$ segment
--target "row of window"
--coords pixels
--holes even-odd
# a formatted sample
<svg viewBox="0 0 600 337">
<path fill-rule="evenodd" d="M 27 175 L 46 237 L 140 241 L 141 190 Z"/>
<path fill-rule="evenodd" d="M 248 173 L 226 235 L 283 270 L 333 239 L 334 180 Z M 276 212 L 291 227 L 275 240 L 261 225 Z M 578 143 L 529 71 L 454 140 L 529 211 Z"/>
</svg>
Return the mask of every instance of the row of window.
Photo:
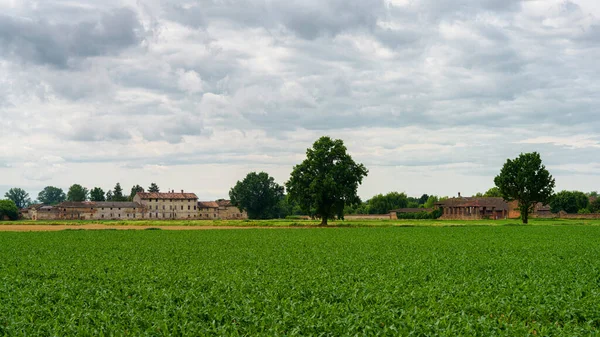
<svg viewBox="0 0 600 337">
<path fill-rule="evenodd" d="M 169 205 L 169 210 L 176 210 L 177 208 L 177 206 L 175 206 Z M 159 207 L 157 204 L 155 207 L 156 211 L 157 209 L 158 211 Z M 164 204 L 162 207 L 163 211 L 164 209 L 165 211 L 166 207 Z M 189 204 L 187 209 L 190 210 L 191 210 L 191 206 Z M 181 209 L 182 210 L 184 210 L 184 206 L 182 204 Z M 197 208 L 195 205 L 193 209 L 196 210 Z M 149 209 L 152 209 L 152 205 L 151 206 L 150 204 Z"/>
<path fill-rule="evenodd" d="M 184 202 L 185 202 L 185 200 L 179 199 L 175 199 L 175 202 L 179 201 Z M 194 200 L 192 199 L 187 199 L 186 198 L 187 202 L 191 202 Z M 169 199 L 169 202 L 173 202 L 173 199 Z M 152 202 L 153 199 L 150 199 L 147 201 Z M 159 199 L 155 199 L 156 202 L 159 202 Z M 165 201 L 167 200 L 165 199 L 164 199 Z"/>
</svg>

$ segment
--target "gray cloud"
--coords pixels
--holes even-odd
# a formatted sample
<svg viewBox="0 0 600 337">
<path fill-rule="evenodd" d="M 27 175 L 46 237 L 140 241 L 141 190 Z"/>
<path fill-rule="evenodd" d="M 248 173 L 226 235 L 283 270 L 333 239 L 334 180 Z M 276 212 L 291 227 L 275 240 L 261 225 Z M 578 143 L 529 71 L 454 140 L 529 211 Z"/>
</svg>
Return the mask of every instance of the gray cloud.
<svg viewBox="0 0 600 337">
<path fill-rule="evenodd" d="M 26 61 L 42 64 L 48 64 L 62 68 L 67 67 L 72 59 L 114 54 L 128 47 L 139 44 L 143 37 L 143 29 L 134 11 L 128 8 L 118 8 L 101 14 L 97 20 L 73 23 L 52 23 L 42 19 L 20 18 L 4 15 L 0 16 L 0 45 L 3 55 L 9 56 Z"/>
</svg>

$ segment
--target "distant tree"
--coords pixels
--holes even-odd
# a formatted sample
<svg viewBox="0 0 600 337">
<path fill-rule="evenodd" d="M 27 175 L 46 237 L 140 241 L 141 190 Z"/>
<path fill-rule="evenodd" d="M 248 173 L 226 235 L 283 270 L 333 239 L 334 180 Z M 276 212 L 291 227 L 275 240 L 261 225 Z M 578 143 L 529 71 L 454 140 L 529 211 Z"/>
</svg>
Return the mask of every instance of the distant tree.
<svg viewBox="0 0 600 337">
<path fill-rule="evenodd" d="M 592 191 L 587 194 L 590 198 L 591 197 L 597 198 L 599 195 L 597 191 Z"/>
<path fill-rule="evenodd" d="M 131 192 L 128 199 L 130 200 L 128 201 L 132 201 L 135 196 L 138 192 L 144 192 L 144 188 L 139 185 L 136 185 L 132 187 Z"/>
<path fill-rule="evenodd" d="M 290 180 L 285 184 L 291 199 L 297 202 L 305 211 L 310 212 L 312 208 L 321 219 L 321 225 L 327 225 L 327 220 L 337 214 L 338 217 L 343 218 L 345 205 L 361 203 L 357 193 L 358 185 L 362 183 L 362 179 L 367 176 L 368 171 L 363 164 L 357 164 L 347 152 L 342 140 L 333 140 L 329 137 L 322 137 L 314 143 L 312 148 L 307 149 L 306 158 L 301 164 L 294 166 Z"/>
<path fill-rule="evenodd" d="M 419 204 L 418 201 L 409 201 L 407 205 L 407 208 L 419 208 Z"/>
<path fill-rule="evenodd" d="M 541 160 L 540 155 L 536 152 L 521 154 L 516 159 L 512 160 L 508 159 L 501 170 L 499 175 L 495 177 L 494 182 L 499 189 L 500 193 L 504 200 L 509 201 L 517 200 L 521 214 L 522 222 L 528 224 L 528 216 L 538 202 L 547 203 L 551 198 L 555 184 L 555 180 L 546 169 Z"/>
<path fill-rule="evenodd" d="M 485 192 L 483 196 L 486 197 L 502 197 L 500 190 L 498 187 L 492 187 Z"/>
<path fill-rule="evenodd" d="M 439 202 L 439 198 L 437 196 L 431 195 L 433 196 L 429 196 L 428 200 L 425 202 L 424 207 L 425 208 L 433 208 L 435 207 L 435 203 Z"/>
<path fill-rule="evenodd" d="M 73 184 L 69 189 L 67 193 L 67 199 L 68 201 L 79 202 L 85 201 L 89 198 L 89 193 L 88 189 L 78 184 Z"/>
<path fill-rule="evenodd" d="M 390 192 L 385 195 L 379 194 L 375 196 L 368 200 L 369 212 L 371 214 L 387 214 L 390 210 L 407 207 L 408 201 L 406 193 Z"/>
<path fill-rule="evenodd" d="M 577 213 L 583 209 L 587 209 L 589 205 L 589 200 L 588 196 L 584 193 L 579 191 L 569 191 L 563 190 L 563 191 L 556 193 L 552 198 L 550 202 L 551 210 L 553 213 L 557 213 L 561 211 L 568 213 Z"/>
<path fill-rule="evenodd" d="M 421 205 L 425 204 L 429 197 L 427 194 L 423 194 L 419 199 L 418 201 L 419 205 Z"/>
<path fill-rule="evenodd" d="M 112 190 L 110 190 L 106 192 L 106 201 L 115 201 L 114 198 Z"/>
<path fill-rule="evenodd" d="M 593 213 L 600 213 L 600 198 L 596 198 L 590 203 L 589 208 L 592 214 Z"/>
<path fill-rule="evenodd" d="M 120 183 L 116 183 L 112 193 L 112 201 L 122 202 L 127 200 L 127 196 L 125 196 L 123 195 L 123 191 L 121 186 Z"/>
<path fill-rule="evenodd" d="M 156 183 L 153 182 L 148 189 L 148 192 L 152 192 L 156 193 L 160 192 L 160 190 Z"/>
<path fill-rule="evenodd" d="M 99 202 L 106 201 L 105 194 L 102 188 L 98 187 L 94 187 L 90 192 L 90 200 Z"/>
<path fill-rule="evenodd" d="M 7 192 L 5 193 L 5 197 L 10 200 L 12 200 L 19 209 L 25 208 L 29 206 L 31 204 L 31 200 L 28 193 L 24 190 L 20 188 L 12 188 Z"/>
<path fill-rule="evenodd" d="M 41 203 L 49 205 L 55 205 L 65 201 L 66 200 L 66 196 L 63 190 L 59 188 L 52 186 L 46 186 L 38 195 L 38 199 Z"/>
<path fill-rule="evenodd" d="M 241 210 L 247 212 L 249 218 L 254 219 L 264 219 L 273 218 L 278 216 L 278 211 L 277 207 L 284 197 L 284 188 L 275 182 L 273 177 L 264 172 L 257 173 L 251 171 L 242 181 L 238 181 L 236 184 L 229 192 L 230 199 L 232 204 Z"/>
<path fill-rule="evenodd" d="M 14 201 L 10 200 L 0 200 L 0 221 L 4 219 L 6 217 L 10 220 L 17 220 L 19 216 L 19 210 Z"/>
</svg>

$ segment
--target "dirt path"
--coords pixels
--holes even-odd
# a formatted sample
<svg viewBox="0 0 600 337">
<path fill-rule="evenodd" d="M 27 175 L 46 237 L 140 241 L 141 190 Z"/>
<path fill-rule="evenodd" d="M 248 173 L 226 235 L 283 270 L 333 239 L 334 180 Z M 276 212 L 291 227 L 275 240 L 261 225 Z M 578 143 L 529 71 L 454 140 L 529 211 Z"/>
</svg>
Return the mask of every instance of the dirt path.
<svg viewBox="0 0 600 337">
<path fill-rule="evenodd" d="M 78 230 L 78 229 L 89 230 L 104 230 L 108 229 L 125 230 L 143 230 L 151 228 L 159 228 L 162 230 L 206 230 L 221 229 L 225 230 L 240 229 L 265 228 L 279 228 L 277 227 L 249 227 L 227 226 L 135 226 L 125 225 L 121 226 L 117 225 L 89 224 L 83 225 L 0 225 L 0 231 L 58 231 L 69 229 Z M 280 227 L 284 229 L 288 227 Z"/>
</svg>

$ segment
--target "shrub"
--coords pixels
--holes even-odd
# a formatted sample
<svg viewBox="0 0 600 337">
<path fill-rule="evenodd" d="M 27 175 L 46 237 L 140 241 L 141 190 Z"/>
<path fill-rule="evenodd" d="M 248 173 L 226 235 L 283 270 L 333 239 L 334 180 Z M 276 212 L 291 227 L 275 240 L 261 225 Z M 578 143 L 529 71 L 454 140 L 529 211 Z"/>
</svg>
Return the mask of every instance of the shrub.
<svg viewBox="0 0 600 337">
<path fill-rule="evenodd" d="M 19 215 L 19 211 L 14 201 L 10 200 L 0 200 L 0 220 L 7 218 L 11 220 L 17 220 Z"/>
</svg>

